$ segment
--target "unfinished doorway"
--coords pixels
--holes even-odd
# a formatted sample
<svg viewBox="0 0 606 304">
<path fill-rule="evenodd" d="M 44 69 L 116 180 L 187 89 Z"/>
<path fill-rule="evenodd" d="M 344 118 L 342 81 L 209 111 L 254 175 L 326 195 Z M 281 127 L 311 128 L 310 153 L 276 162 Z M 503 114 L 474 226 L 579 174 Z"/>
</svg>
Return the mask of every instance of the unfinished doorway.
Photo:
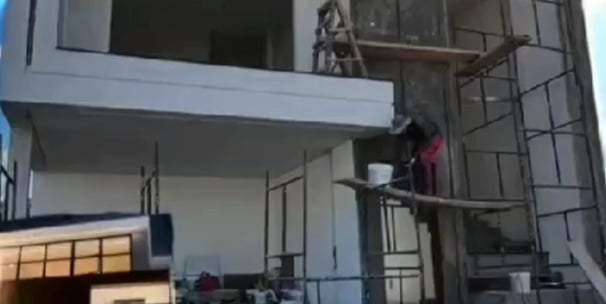
<svg viewBox="0 0 606 304">
<path fill-rule="evenodd" d="M 285 70 L 292 69 L 293 54 L 292 11 L 292 1 L 269 0 L 255 1 L 181 0 L 175 1 L 153 0 L 101 0 L 92 2 L 85 0 L 62 0 L 61 5 L 60 32 L 58 46 L 63 49 L 107 53 L 128 56 L 169 60 Z"/>
</svg>

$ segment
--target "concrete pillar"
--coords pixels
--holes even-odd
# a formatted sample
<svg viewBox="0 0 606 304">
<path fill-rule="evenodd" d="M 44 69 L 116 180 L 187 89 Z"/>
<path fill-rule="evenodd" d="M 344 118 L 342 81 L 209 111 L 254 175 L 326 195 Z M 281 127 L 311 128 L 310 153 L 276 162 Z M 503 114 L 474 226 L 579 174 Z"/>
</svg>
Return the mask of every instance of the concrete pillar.
<svg viewBox="0 0 606 304">
<path fill-rule="evenodd" d="M 22 218 L 26 215 L 26 211 L 29 191 L 30 173 L 32 153 L 33 133 L 30 125 L 23 125 L 25 126 L 13 127 L 11 131 L 11 135 L 7 169 L 12 175 L 14 163 L 17 162 L 17 175 L 16 182 L 17 186 L 16 197 L 16 218 Z"/>
<path fill-rule="evenodd" d="M 293 17 L 294 65 L 295 71 L 304 72 L 310 72 L 312 68 L 312 47 L 315 40 L 314 32 L 317 24 L 317 8 L 326 0 L 293 0 Z"/>
<path fill-rule="evenodd" d="M 112 0 L 98 0 L 94 1 L 84 0 L 63 0 L 61 8 L 61 19 L 60 23 L 59 42 L 60 46 L 70 48 L 102 52 L 108 52 L 110 45 Z"/>
<path fill-rule="evenodd" d="M 310 72 L 312 69 L 312 47 L 315 40 L 315 31 L 318 19 L 317 16 L 317 9 L 327 0 L 293 0 L 293 16 L 294 66 L 295 71 L 304 72 Z M 349 14 L 350 0 L 340 0 L 343 5 Z"/>
<path fill-rule="evenodd" d="M 336 275 L 341 276 L 357 276 L 361 275 L 360 259 L 359 220 L 355 192 L 352 190 L 343 186 L 333 184 L 333 208 L 335 229 L 334 234 L 336 249 Z M 355 171 L 353 153 L 353 143 L 350 141 L 335 148 L 331 152 L 331 170 L 332 180 L 351 177 L 355 177 Z M 357 304 L 362 302 L 362 282 L 358 281 L 350 281 L 336 284 L 336 303 L 342 303 Z"/>
</svg>

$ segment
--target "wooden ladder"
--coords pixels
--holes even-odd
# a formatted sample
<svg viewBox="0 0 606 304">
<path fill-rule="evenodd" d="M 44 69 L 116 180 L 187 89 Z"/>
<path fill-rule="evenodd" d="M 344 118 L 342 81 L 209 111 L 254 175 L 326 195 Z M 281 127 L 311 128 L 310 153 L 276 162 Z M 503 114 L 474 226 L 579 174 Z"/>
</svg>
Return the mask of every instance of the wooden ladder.
<svg viewBox="0 0 606 304">
<path fill-rule="evenodd" d="M 353 76 L 358 73 L 363 77 L 368 77 L 368 72 L 355 38 L 353 31 L 352 23 L 340 0 L 327 0 L 318 10 L 318 23 L 315 31 L 316 39 L 313 48 L 313 72 L 330 74 L 334 73 L 337 65 L 343 74 L 349 76 Z M 335 50 L 334 45 L 335 40 L 338 35 L 344 35 L 349 48 L 345 50 Z M 322 69 L 320 69 L 320 56 L 323 52 L 324 58 L 324 64 Z"/>
</svg>

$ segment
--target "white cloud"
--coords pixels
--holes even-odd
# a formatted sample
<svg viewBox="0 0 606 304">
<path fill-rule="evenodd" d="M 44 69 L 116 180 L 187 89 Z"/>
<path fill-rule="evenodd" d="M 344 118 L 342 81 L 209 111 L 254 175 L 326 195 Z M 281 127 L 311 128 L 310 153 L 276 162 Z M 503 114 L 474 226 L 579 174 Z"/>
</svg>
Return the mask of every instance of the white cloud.
<svg viewBox="0 0 606 304">
<path fill-rule="evenodd" d="M 606 0 L 583 0 L 583 5 L 587 14 L 591 14 L 593 15 L 606 13 Z"/>
</svg>

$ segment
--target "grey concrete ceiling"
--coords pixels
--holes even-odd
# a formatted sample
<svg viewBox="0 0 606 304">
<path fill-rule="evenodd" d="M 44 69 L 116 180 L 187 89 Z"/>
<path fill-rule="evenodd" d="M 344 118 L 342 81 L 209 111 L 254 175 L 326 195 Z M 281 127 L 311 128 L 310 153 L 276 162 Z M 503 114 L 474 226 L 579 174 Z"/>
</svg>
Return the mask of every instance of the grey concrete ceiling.
<svg viewBox="0 0 606 304">
<path fill-rule="evenodd" d="M 226 120 L 212 120 L 173 115 L 169 116 L 155 116 L 150 114 L 129 112 L 111 112 L 77 108 L 53 108 L 46 106 L 38 106 L 28 109 L 9 103 L 3 103 L 3 109 L 12 125 L 27 123 L 25 116 L 29 112 L 37 133 L 33 165 L 34 170 L 66 172 L 85 172 L 138 174 L 141 164 L 151 168 L 154 143 L 159 142 L 161 171 L 168 175 L 199 175 L 229 177 L 251 177 L 262 176 L 267 169 L 274 174 L 286 172 L 300 165 L 304 149 L 309 151 L 310 157 L 318 156 L 334 146 L 354 137 L 368 134 L 365 130 L 328 127 L 313 127 L 280 123 L 237 122 Z"/>
</svg>

